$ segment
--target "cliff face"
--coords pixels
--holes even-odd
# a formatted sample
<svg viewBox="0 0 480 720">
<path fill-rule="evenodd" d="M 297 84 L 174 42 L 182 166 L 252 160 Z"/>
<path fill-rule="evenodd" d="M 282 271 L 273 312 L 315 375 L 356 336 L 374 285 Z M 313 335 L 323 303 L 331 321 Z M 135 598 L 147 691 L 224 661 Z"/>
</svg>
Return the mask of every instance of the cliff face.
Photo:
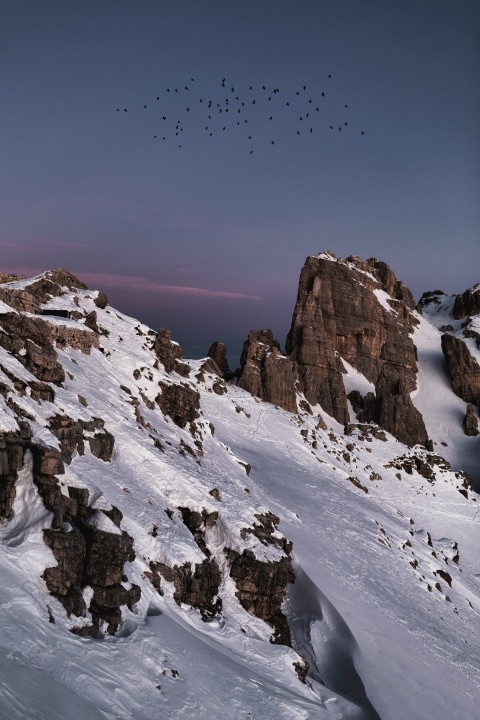
<svg viewBox="0 0 480 720">
<path fill-rule="evenodd" d="M 297 411 L 297 393 L 302 393 L 310 405 L 318 405 L 342 424 L 350 422 L 347 393 L 343 379 L 345 371 L 342 357 L 375 386 L 375 396 L 368 396 L 368 413 L 364 407 L 362 419 L 377 423 L 408 445 L 427 444 L 428 438 L 422 417 L 411 402 L 410 393 L 416 389 L 416 350 L 410 335 L 416 322 L 412 314 L 415 304 L 411 293 L 386 264 L 373 258 L 365 261 L 353 256 L 342 260 L 328 253 L 308 257 L 301 272 L 298 293 L 290 330 L 286 342 L 286 358 L 282 353 L 270 330 L 251 331 L 243 349 L 238 385 L 254 395 L 290 411 Z M 364 401 L 356 392 L 354 405 L 365 406 Z"/>
<path fill-rule="evenodd" d="M 375 385 L 375 400 L 370 420 L 376 422 L 408 445 L 427 443 L 427 435 L 422 418 L 411 402 L 410 393 L 415 389 L 417 372 L 415 347 L 409 334 L 412 330 L 414 301 L 410 292 L 396 277 L 386 264 L 375 259 L 364 262 L 354 256 L 341 261 L 328 253 L 308 258 L 301 272 L 297 300 L 286 344 L 286 350 L 298 379 L 298 389 L 312 406 L 318 404 L 328 413 L 344 424 L 349 421 L 347 394 L 343 380 L 342 357 Z"/>
<path fill-rule="evenodd" d="M 273 338 L 272 330 L 251 331 L 244 345 L 241 357 L 241 372 L 237 383 L 239 387 L 264 400 L 292 412 L 297 411 L 295 385 L 295 379 L 291 360 L 282 354 L 279 343 Z"/>
</svg>

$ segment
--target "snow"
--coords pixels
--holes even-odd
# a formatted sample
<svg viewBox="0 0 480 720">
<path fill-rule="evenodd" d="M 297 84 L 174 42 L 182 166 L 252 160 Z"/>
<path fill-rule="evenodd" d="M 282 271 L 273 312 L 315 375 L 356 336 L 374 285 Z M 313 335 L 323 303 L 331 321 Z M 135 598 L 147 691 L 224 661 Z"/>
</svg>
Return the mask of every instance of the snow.
<svg viewBox="0 0 480 720">
<path fill-rule="evenodd" d="M 373 292 L 379 302 L 382 306 L 384 308 L 389 312 L 393 314 L 397 314 L 395 310 L 393 309 L 391 304 L 387 301 L 391 300 L 390 295 L 381 289 L 374 289 Z"/>
<path fill-rule="evenodd" d="M 188 429 L 181 429 L 143 399 L 154 402 L 160 383 L 181 380 L 153 366 L 152 331 L 134 319 L 93 304 L 95 293 L 77 290 L 62 297 L 62 307 L 97 313 L 97 323 L 110 331 L 89 356 L 67 347 L 56 351 L 67 373 L 63 387 L 55 387 L 55 404 L 18 396 L 8 375 L 3 376 L 11 397 L 35 420 L 31 422 L 36 441 L 59 447 L 47 424 L 56 412 L 85 420 L 100 416 L 116 441 L 111 462 L 93 457 L 86 442 L 84 456 L 76 454 L 59 479 L 64 493 L 68 484 L 87 488 L 95 511 L 91 522 L 108 533 L 125 531 L 134 537 L 135 561 L 126 564 L 127 583 L 140 584 L 142 595 L 133 612 L 126 609 L 117 636 L 96 640 L 78 637 L 69 631 L 89 619 L 68 618 L 61 604 L 48 594 L 41 573 L 56 562 L 42 537 L 51 520 L 33 484 L 30 455 L 19 475 L 12 517 L 0 524 L 0 717 L 34 720 L 181 719 L 329 720 L 333 718 L 407 720 L 478 718 L 480 631 L 480 562 L 478 552 L 479 505 L 473 492 L 463 497 L 455 473 L 438 467 L 433 482 L 394 466 L 400 457 L 427 452 L 408 448 L 386 434 L 387 441 L 360 434 L 345 436 L 342 427 L 323 413 L 328 429 L 318 429 L 319 407 L 312 414 L 291 414 L 256 399 L 232 384 L 221 397 L 212 392 L 213 375 L 201 383 L 194 380 L 202 361 L 190 361 L 191 379 L 180 379 L 200 392 L 202 414 L 196 422 L 204 453 L 200 454 Z M 197 610 L 174 603 L 172 585 L 162 581 L 164 596 L 158 594 L 144 575 L 153 560 L 176 565 L 201 563 L 205 557 L 182 520 L 178 507 L 219 512 L 219 519 L 204 535 L 211 557 L 226 569 L 225 548 L 250 549 L 261 560 L 276 561 L 282 554 L 278 546 L 262 544 L 251 532 L 242 541 L 241 530 L 257 522 L 255 515 L 270 510 L 280 517 L 279 531 L 292 542 L 297 581 L 290 589 L 283 607 L 292 625 L 294 649 L 270 643 L 272 628 L 240 607 L 233 580 L 225 572 L 220 591 L 223 615 L 205 624 Z M 480 446 L 477 438 L 466 438 L 460 425 L 466 405 L 452 393 L 443 365 L 439 330 L 424 316 L 413 334 L 419 357 L 418 387 L 411 397 L 424 416 L 436 452 L 460 468 L 474 469 Z M 372 392 L 374 385 L 344 360 L 346 391 Z M 34 378 L 17 360 L 0 348 L 0 366 L 26 383 Z M 17 429 L 13 413 L 0 394 L 0 429 Z M 292 665 L 300 660 L 298 653 L 308 658 L 312 670 L 306 684 L 300 683 Z M 119 531 L 101 511 L 114 505 L 124 514 Z M 437 572 L 450 573 L 451 589 Z M 356 476 L 368 493 L 350 482 Z M 216 487 L 220 501 L 209 493 Z M 183 443 L 193 451 L 181 453 Z"/>
</svg>

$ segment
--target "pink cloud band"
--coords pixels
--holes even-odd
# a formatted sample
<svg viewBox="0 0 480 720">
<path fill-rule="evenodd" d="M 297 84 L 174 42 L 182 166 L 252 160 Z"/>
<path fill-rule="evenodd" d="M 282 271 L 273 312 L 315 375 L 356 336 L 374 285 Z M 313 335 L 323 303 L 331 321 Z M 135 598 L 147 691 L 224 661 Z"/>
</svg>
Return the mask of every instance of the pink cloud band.
<svg viewBox="0 0 480 720">
<path fill-rule="evenodd" d="M 243 293 L 228 291 L 185 286 L 180 286 L 161 284 L 141 277 L 135 276 L 94 273 L 83 273 L 79 272 L 78 277 L 92 287 L 98 288 L 107 287 L 118 287 L 129 290 L 138 290 L 162 294 L 183 295 L 210 298 L 226 298 L 258 301 L 264 299 L 259 296 Z"/>
<path fill-rule="evenodd" d="M 126 290 L 135 290 L 160 294 L 180 295 L 204 298 L 216 298 L 235 299 L 253 301 L 261 301 L 263 297 L 245 293 L 186 286 L 181 286 L 162 284 L 137 276 L 109 274 L 107 273 L 73 272 L 92 289 L 119 288 Z M 28 268 L 4 268 L 0 267 L 0 271 L 23 274 L 27 277 L 34 277 L 45 270 Z"/>
</svg>

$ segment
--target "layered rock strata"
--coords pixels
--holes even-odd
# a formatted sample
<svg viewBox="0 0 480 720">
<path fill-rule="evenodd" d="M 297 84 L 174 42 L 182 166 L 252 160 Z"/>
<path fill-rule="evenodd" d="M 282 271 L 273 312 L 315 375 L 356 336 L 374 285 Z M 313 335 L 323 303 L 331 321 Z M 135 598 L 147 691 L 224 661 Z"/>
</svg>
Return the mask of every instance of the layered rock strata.
<svg viewBox="0 0 480 720">
<path fill-rule="evenodd" d="M 422 416 L 413 405 L 409 395 L 416 388 L 416 349 L 410 336 L 415 320 L 410 311 L 414 309 L 414 300 L 409 290 L 398 280 L 386 264 L 373 258 L 364 262 L 354 256 L 338 261 L 331 253 L 308 258 L 301 272 L 298 294 L 290 331 L 287 338 L 286 349 L 298 377 L 299 388 L 311 405 L 319 405 L 342 424 L 349 421 L 346 392 L 343 381 L 342 357 L 375 385 L 375 406 L 369 398 L 369 418 L 409 445 L 426 443 L 428 439 Z"/>
<path fill-rule="evenodd" d="M 441 337 L 442 349 L 445 359 L 447 370 L 451 380 L 453 391 L 466 402 L 475 405 L 480 406 L 480 367 L 476 360 L 471 354 L 465 342 L 454 336 L 446 333 Z"/>
<path fill-rule="evenodd" d="M 279 343 L 273 338 L 272 331 L 268 329 L 251 331 L 244 345 L 241 356 L 241 367 L 237 385 L 255 396 L 292 412 L 296 412 L 297 408 L 295 386 L 295 379 L 291 361 L 281 351 Z"/>
</svg>

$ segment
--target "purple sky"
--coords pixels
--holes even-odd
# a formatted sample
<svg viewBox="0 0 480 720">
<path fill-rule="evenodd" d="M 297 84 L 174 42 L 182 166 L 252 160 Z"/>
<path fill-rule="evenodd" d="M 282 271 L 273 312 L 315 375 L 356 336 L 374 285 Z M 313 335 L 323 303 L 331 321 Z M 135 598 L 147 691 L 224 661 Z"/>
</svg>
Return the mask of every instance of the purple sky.
<svg viewBox="0 0 480 720">
<path fill-rule="evenodd" d="M 213 339 L 223 339 L 236 350 L 252 327 L 271 327 L 282 344 L 290 323 L 300 269 L 306 256 L 329 248 L 339 255 L 375 256 L 387 261 L 418 297 L 425 288 L 459 292 L 480 280 L 480 6 L 477 0 L 404 0 L 395 3 L 382 0 L 174 0 L 3 0 L 0 25 L 0 126 L 1 130 L 0 267 L 33 273 L 62 265 L 108 293 L 112 304 L 155 327 L 168 326 L 187 349 L 204 353 Z M 230 98 L 230 116 L 218 112 Z M 209 121 L 208 98 L 217 114 Z"/>
</svg>

